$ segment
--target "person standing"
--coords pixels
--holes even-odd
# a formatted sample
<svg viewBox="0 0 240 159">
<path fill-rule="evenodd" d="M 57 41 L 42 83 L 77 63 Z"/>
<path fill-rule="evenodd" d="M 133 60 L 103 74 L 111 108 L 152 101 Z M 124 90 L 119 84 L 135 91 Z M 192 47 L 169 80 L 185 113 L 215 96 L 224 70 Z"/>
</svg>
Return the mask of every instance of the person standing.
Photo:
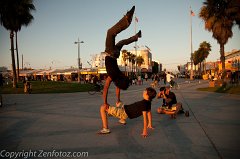
<svg viewBox="0 0 240 159">
<path fill-rule="evenodd" d="M 169 73 L 171 72 L 167 72 L 166 76 L 166 80 L 168 83 L 168 85 L 173 77 L 174 79 L 174 76 Z"/>
<path fill-rule="evenodd" d="M 148 79 L 148 75 L 149 74 L 145 73 L 145 78 L 146 82 Z"/>
</svg>

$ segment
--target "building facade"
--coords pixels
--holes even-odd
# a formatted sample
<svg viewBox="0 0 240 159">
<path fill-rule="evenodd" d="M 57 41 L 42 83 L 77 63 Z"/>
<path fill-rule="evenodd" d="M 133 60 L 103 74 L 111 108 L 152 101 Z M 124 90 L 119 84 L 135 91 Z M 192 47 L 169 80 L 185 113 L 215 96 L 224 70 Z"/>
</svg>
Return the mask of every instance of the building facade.
<svg viewBox="0 0 240 159">
<path fill-rule="evenodd" d="M 235 71 L 239 71 L 240 69 L 240 50 L 233 50 L 230 52 L 226 52 L 225 55 L 225 69 L 228 70 Z"/>
<path fill-rule="evenodd" d="M 138 50 L 134 50 L 128 51 L 137 56 L 143 56 L 141 57 L 145 60 L 144 61 L 140 68 L 137 68 L 133 65 L 128 60 L 124 61 L 122 52 L 120 52 L 120 55 L 118 59 L 117 60 L 118 65 L 120 70 L 122 71 L 131 72 L 138 72 L 138 70 L 136 69 L 140 69 L 142 73 L 143 72 L 152 72 L 152 53 L 148 50 L 150 49 L 142 49 Z M 92 65 L 91 63 L 92 68 L 98 68 L 102 72 L 106 72 L 104 71 L 105 67 L 105 60 L 106 54 L 107 53 L 103 52 L 99 54 L 97 54 L 92 56 Z"/>
<path fill-rule="evenodd" d="M 143 48 L 139 50 L 131 50 L 130 52 L 135 55 L 137 56 L 135 57 L 140 56 L 144 59 L 143 65 L 142 63 L 141 67 L 141 72 L 152 72 L 152 54 L 149 49 L 145 48 Z"/>
</svg>

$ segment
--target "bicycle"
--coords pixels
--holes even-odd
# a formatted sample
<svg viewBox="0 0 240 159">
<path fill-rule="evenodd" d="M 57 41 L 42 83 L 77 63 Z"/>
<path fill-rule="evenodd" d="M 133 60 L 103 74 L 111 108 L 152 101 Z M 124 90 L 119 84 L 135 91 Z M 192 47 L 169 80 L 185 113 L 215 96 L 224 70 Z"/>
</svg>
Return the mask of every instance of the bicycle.
<svg viewBox="0 0 240 159">
<path fill-rule="evenodd" d="M 177 82 L 176 82 L 173 80 L 172 79 L 169 83 L 171 88 L 175 89 L 179 89 L 180 87 Z"/>
<path fill-rule="evenodd" d="M 97 83 L 99 84 L 91 84 L 91 87 L 89 91 L 87 92 L 91 95 L 93 95 L 97 92 L 100 92 L 102 95 L 103 91 L 103 84 L 101 83 Z"/>
</svg>

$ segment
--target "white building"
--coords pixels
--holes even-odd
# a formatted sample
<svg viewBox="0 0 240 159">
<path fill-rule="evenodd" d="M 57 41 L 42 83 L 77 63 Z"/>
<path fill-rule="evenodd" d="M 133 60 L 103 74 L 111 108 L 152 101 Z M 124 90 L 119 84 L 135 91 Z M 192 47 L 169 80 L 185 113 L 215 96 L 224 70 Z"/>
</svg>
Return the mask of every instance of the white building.
<svg viewBox="0 0 240 159">
<path fill-rule="evenodd" d="M 128 51 L 131 53 L 135 55 L 137 56 L 135 57 L 141 56 L 144 60 L 143 64 L 141 66 L 141 71 L 144 72 L 152 72 L 152 54 L 148 48 L 142 48 L 138 50 L 134 50 Z M 122 56 L 122 52 L 121 52 L 119 57 L 118 60 L 118 65 L 125 67 L 123 66 L 125 66 L 125 62 L 123 60 Z M 129 63 L 127 69 L 127 70 L 131 70 L 131 64 L 129 67 Z"/>
<path fill-rule="evenodd" d="M 96 54 L 92 56 L 92 66 L 93 68 L 97 67 L 100 68 L 104 68 L 105 66 L 105 59 L 106 53 L 104 52 L 99 53 L 101 54 Z"/>
<path fill-rule="evenodd" d="M 142 63 L 141 68 L 142 72 L 152 72 L 152 55 L 149 49 L 143 48 L 145 49 L 136 50 L 138 51 L 134 50 L 128 51 L 136 55 L 136 57 L 141 55 L 144 60 L 143 65 Z M 97 54 L 92 56 L 92 67 L 94 68 L 98 67 L 96 68 L 103 70 L 101 69 L 105 68 L 105 58 L 106 54 L 107 53 L 103 52 L 99 54 Z M 122 56 L 122 52 L 120 52 L 120 55 L 118 59 L 117 58 L 118 65 L 120 70 L 123 71 L 131 72 L 132 70 L 132 66 L 127 60 L 127 64 L 125 67 L 125 62 L 123 60 Z"/>
<path fill-rule="evenodd" d="M 135 50 L 131 51 L 129 51 L 137 56 L 142 56 L 142 57 L 144 60 L 143 65 L 142 63 L 141 68 L 142 72 L 152 72 L 152 54 L 149 49 L 140 49 L 142 50 L 137 50 L 137 53 Z"/>
</svg>

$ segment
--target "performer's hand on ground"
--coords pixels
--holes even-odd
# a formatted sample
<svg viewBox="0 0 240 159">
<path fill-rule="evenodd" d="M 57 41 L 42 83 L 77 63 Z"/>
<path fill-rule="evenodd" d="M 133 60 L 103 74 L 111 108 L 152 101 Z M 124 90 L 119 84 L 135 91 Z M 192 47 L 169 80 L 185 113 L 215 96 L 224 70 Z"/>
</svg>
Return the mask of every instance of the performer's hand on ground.
<svg viewBox="0 0 240 159">
<path fill-rule="evenodd" d="M 162 113 L 162 108 L 160 107 L 158 108 L 157 109 L 157 113 L 160 113 L 158 114 Z"/>
<path fill-rule="evenodd" d="M 108 109 L 110 105 L 108 103 L 104 103 L 104 106 L 106 107 L 106 111 Z"/>
<path fill-rule="evenodd" d="M 116 102 L 116 106 L 119 107 L 123 104 L 122 103 L 120 100 Z"/>
</svg>

